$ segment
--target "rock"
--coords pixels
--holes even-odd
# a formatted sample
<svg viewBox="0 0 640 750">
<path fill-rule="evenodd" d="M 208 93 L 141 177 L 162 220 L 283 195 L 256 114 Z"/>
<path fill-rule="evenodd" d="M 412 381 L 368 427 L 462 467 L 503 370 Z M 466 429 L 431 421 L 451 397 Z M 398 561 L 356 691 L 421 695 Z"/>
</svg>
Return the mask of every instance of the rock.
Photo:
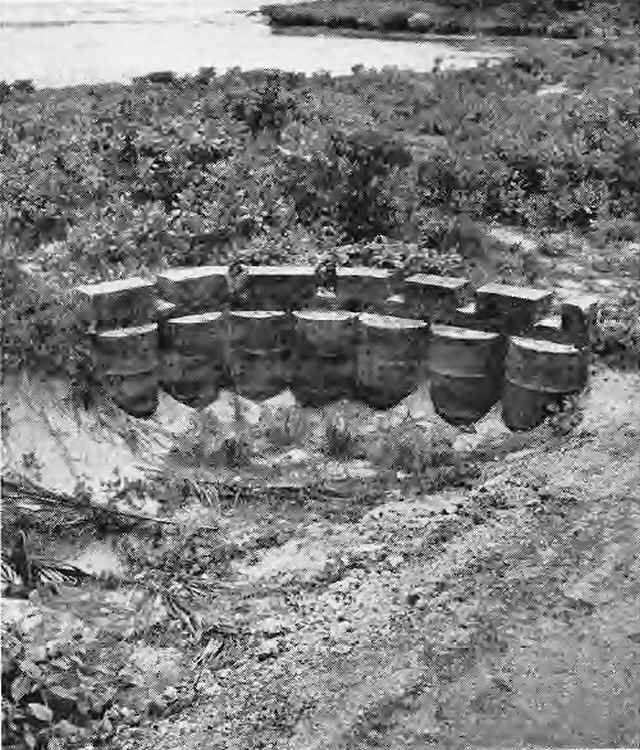
<svg viewBox="0 0 640 750">
<path fill-rule="evenodd" d="M 329 632 L 331 639 L 338 640 L 343 637 L 347 633 L 353 630 L 352 624 L 348 621 L 344 620 L 334 624 L 330 628 Z"/>
<path fill-rule="evenodd" d="M 277 656 L 279 652 L 279 643 L 277 639 L 273 638 L 262 641 L 257 650 L 257 657 L 260 662 Z"/>
<path fill-rule="evenodd" d="M 406 598 L 408 605 L 412 606 L 416 605 L 422 597 L 421 591 L 412 591 L 407 594 Z"/>
<path fill-rule="evenodd" d="M 261 623 L 260 630 L 262 634 L 270 638 L 281 635 L 289 631 L 291 629 L 286 624 L 277 618 L 271 617 L 267 618 Z"/>
<path fill-rule="evenodd" d="M 77 726 L 65 719 L 62 719 L 56 723 L 55 727 L 55 731 L 58 736 L 65 738 L 69 738 L 79 734 L 82 730 Z"/>
<path fill-rule="evenodd" d="M 168 702 L 172 702 L 176 700 L 178 696 L 178 692 L 176 688 L 172 686 L 168 686 L 163 693 L 163 698 L 167 700 Z"/>
<path fill-rule="evenodd" d="M 420 33 L 426 33 L 433 30 L 435 23 L 433 18 L 429 13 L 419 12 L 412 15 L 408 18 L 407 23 L 409 30 Z"/>
<path fill-rule="evenodd" d="M 353 647 L 349 644 L 343 643 L 335 645 L 331 648 L 331 652 L 336 654 L 345 655 L 351 652 Z"/>
<path fill-rule="evenodd" d="M 166 710 L 168 706 L 167 702 L 161 697 L 157 696 L 151 700 L 148 706 L 148 711 L 151 716 L 161 716 Z"/>
</svg>

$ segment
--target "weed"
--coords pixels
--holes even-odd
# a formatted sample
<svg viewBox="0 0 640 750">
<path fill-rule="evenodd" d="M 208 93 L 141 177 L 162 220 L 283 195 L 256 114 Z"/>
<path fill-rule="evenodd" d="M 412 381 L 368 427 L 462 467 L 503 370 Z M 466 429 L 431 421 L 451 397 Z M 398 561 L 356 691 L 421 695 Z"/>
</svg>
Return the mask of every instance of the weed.
<svg viewBox="0 0 640 750">
<path fill-rule="evenodd" d="M 303 409 L 297 406 L 293 406 L 263 411 L 258 428 L 258 432 L 265 437 L 270 444 L 277 447 L 286 447 L 303 443 L 308 435 L 309 427 L 309 421 Z"/>
<path fill-rule="evenodd" d="M 359 456 L 361 449 L 361 439 L 352 432 L 344 417 L 339 415 L 330 419 L 325 426 L 323 447 L 325 453 L 333 458 L 340 459 L 347 459 Z"/>
</svg>

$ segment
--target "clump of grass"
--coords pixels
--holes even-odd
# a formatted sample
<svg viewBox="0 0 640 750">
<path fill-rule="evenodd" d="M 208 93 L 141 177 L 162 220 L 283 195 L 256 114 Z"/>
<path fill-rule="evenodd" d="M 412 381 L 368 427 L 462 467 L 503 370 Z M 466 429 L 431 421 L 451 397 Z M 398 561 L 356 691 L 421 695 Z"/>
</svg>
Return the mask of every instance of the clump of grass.
<svg viewBox="0 0 640 750">
<path fill-rule="evenodd" d="M 367 454 L 371 461 L 392 471 L 408 475 L 429 491 L 437 491 L 448 486 L 458 486 L 465 485 L 478 475 L 478 469 L 465 458 L 463 454 L 453 449 L 454 433 L 435 422 L 428 425 L 422 425 L 410 419 L 399 424 L 383 429 L 379 439 L 370 445 Z"/>
<path fill-rule="evenodd" d="M 456 456 L 451 437 L 434 425 L 429 428 L 422 427 L 411 420 L 385 429 L 380 439 L 369 450 L 370 457 L 374 462 L 382 464 L 391 469 L 415 475 L 419 475 L 440 466 L 455 464 Z"/>
<path fill-rule="evenodd" d="M 592 346 L 594 352 L 604 359 L 607 363 L 620 369 L 640 369 L 640 296 L 634 293 L 630 293 L 620 300 L 601 305 L 597 313 L 594 329 Z"/>
<path fill-rule="evenodd" d="M 309 421 L 303 409 L 295 405 L 272 410 L 268 409 L 263 412 L 258 427 L 260 434 L 267 440 L 269 444 L 278 447 L 287 447 L 304 443 L 308 435 L 309 427 Z"/>
<path fill-rule="evenodd" d="M 342 416 L 335 416 L 325 424 L 323 447 L 325 453 L 333 458 L 342 459 L 355 458 L 361 455 L 361 440 L 359 436 L 355 434 Z"/>
<path fill-rule="evenodd" d="M 251 462 L 252 451 L 249 441 L 241 435 L 230 435 L 222 440 L 221 444 L 211 457 L 221 459 L 222 465 L 228 468 L 236 468 L 247 465 Z"/>
<path fill-rule="evenodd" d="M 564 436 L 573 432 L 583 422 L 583 413 L 577 396 L 570 395 L 564 398 L 556 405 L 550 407 L 550 413 L 547 419 L 551 431 L 554 436 Z"/>
<path fill-rule="evenodd" d="M 204 410 L 193 419 L 189 430 L 181 436 L 173 447 L 171 453 L 174 459 L 179 459 L 180 463 L 189 466 L 223 467 L 232 468 L 246 465 L 250 462 L 253 452 L 251 448 L 252 442 L 249 435 L 242 429 L 231 433 L 227 426 L 221 425 L 216 416 Z"/>
</svg>

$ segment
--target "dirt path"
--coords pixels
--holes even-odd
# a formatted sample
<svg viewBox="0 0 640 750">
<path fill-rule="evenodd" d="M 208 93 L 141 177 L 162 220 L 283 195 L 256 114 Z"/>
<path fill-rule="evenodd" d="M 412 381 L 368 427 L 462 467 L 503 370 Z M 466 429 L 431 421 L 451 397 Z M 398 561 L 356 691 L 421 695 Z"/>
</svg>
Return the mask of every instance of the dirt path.
<svg viewBox="0 0 640 750">
<path fill-rule="evenodd" d="M 185 713 L 120 738 L 117 748 L 262 748 L 293 749 L 511 746 L 522 743 L 574 746 L 637 746 L 640 741 L 637 701 L 640 679 L 634 666 L 640 656 L 640 560 L 637 553 L 640 534 L 640 430 L 639 377 L 603 373 L 595 379 L 581 430 L 572 437 L 548 441 L 544 450 L 535 444 L 485 465 L 482 483 L 473 489 L 423 496 L 409 492 L 344 523 L 305 516 L 293 520 L 285 541 L 236 560 L 227 579 L 233 590 L 210 605 L 244 627 L 244 641 L 210 665 L 199 702 Z M 245 516 L 244 532 L 251 533 L 251 521 Z M 287 523 L 286 511 L 273 521 Z M 265 523 L 258 510 L 254 524 Z"/>
</svg>

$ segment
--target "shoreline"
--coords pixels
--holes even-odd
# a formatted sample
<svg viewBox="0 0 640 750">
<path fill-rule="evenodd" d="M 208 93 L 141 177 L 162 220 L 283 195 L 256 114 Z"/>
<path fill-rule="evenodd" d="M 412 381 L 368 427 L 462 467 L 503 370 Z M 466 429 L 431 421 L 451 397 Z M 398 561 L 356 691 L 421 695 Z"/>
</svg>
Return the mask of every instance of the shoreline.
<svg viewBox="0 0 640 750">
<path fill-rule="evenodd" d="M 582 38 L 607 30 L 635 28 L 640 24 L 638 9 L 630 0 L 619 0 L 617 8 L 611 8 L 609 13 L 586 10 L 578 5 L 570 9 L 539 9 L 526 0 L 521 0 L 485 8 L 469 0 L 459 0 L 454 7 L 443 0 L 334 0 L 309 0 L 288 4 L 264 4 L 259 9 L 273 29 L 303 28 L 308 29 L 320 28 L 352 32 L 358 35 L 372 33 L 389 39 L 400 33 L 404 39 L 423 35 L 467 37 L 475 36 L 545 38 L 569 40 Z"/>
</svg>

